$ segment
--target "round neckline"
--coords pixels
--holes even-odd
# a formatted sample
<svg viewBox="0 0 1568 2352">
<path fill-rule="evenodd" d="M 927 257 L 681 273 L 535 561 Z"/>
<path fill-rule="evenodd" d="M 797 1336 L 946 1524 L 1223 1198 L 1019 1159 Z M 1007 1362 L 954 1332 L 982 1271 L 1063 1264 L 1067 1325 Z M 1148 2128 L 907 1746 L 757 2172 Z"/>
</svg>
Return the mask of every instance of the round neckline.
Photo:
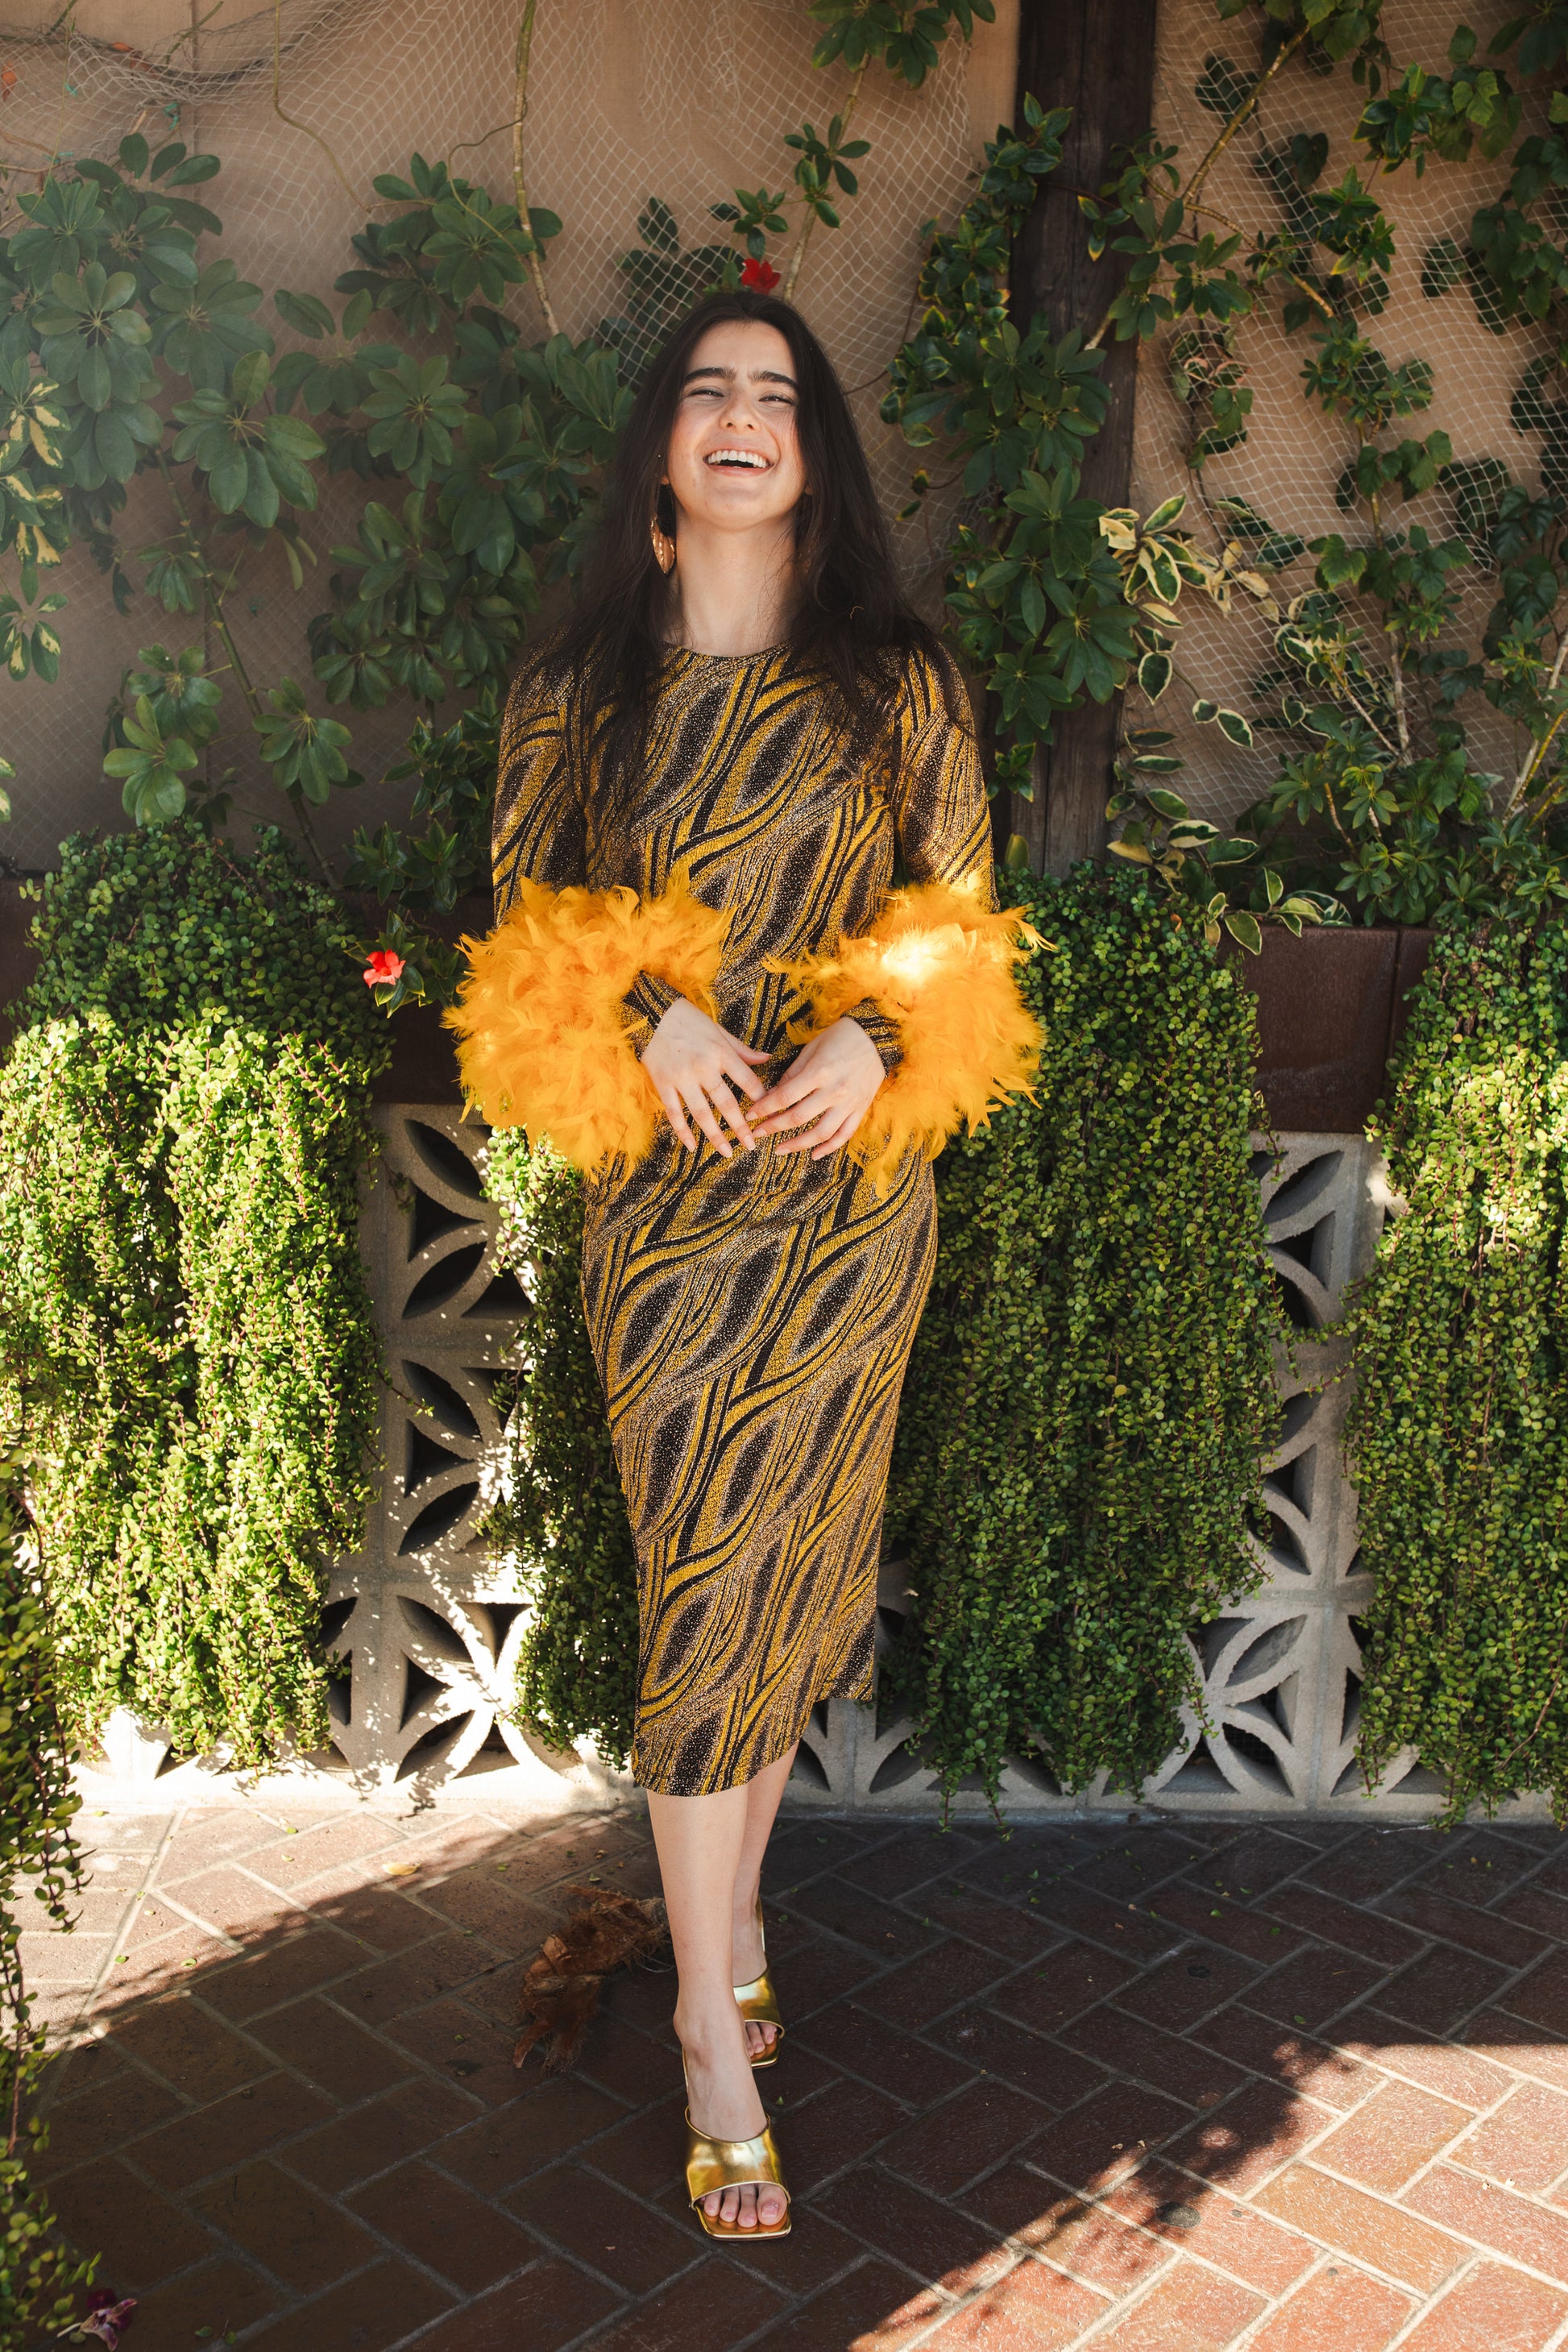
<svg viewBox="0 0 1568 2352">
<path fill-rule="evenodd" d="M 735 665 L 763 660 L 788 649 L 788 640 L 743 654 L 711 653 L 678 645 L 668 649 L 666 659 L 724 663 Z"/>
</svg>

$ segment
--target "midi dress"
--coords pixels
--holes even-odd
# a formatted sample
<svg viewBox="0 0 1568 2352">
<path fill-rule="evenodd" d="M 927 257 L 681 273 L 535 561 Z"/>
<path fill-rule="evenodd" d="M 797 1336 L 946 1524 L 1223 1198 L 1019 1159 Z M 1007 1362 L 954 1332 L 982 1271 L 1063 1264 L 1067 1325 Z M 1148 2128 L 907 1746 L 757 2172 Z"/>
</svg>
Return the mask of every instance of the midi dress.
<svg viewBox="0 0 1568 2352">
<path fill-rule="evenodd" d="M 824 686 L 787 647 L 738 657 L 674 650 L 658 677 L 640 789 L 629 807 L 609 808 L 571 742 L 569 683 L 544 666 L 514 692 L 506 716 L 494 829 L 495 934 L 470 946 L 475 975 L 458 1017 L 467 1085 L 487 1117 L 551 1136 L 585 1168 L 582 1299 L 637 1549 L 639 1639 L 633 1774 L 648 1790 L 687 1796 L 740 1786 L 791 1749 L 823 1700 L 870 1697 L 880 1523 L 900 1386 L 931 1276 L 936 1239 L 931 1155 L 965 1109 L 973 1119 L 1026 1081 L 1037 1039 L 1013 978 L 1019 929 L 994 907 L 987 802 L 966 698 L 931 660 L 911 658 L 886 742 L 857 756 Z M 664 1010 L 684 992 L 770 1059 L 757 1076 L 773 1084 L 810 1031 L 846 1013 L 865 1025 L 888 1073 L 864 1138 L 820 1161 L 766 1139 L 725 1160 L 703 1139 L 690 1155 L 659 1113 L 637 1059 Z M 611 1054 L 619 1101 L 635 1100 L 633 1129 L 581 1134 L 573 1127 Z M 896 860 L 913 887 L 893 890 Z"/>
</svg>

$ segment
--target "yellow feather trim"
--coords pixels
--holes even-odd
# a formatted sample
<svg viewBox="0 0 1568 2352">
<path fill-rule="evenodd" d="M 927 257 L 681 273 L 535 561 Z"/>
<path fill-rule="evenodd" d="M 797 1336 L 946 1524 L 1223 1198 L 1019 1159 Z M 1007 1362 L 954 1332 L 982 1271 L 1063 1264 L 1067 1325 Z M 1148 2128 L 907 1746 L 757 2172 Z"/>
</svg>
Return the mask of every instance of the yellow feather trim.
<svg viewBox="0 0 1568 2352">
<path fill-rule="evenodd" d="M 882 1087 L 848 1149 L 883 1192 L 911 1147 L 933 1159 L 963 1122 L 974 1129 L 1015 1094 L 1028 1092 L 1042 1041 L 1041 1027 L 1022 1002 L 1012 967 L 1042 940 L 1016 909 L 994 911 L 981 904 L 976 887 L 931 882 L 893 894 L 869 932 L 840 940 L 837 952 L 784 968 L 809 1000 L 810 1014 L 789 1031 L 799 1041 L 819 1033 L 868 996 L 898 1024 L 901 1058 Z"/>
<path fill-rule="evenodd" d="M 443 1018 L 458 1036 L 460 1076 L 468 1104 L 492 1127 L 524 1129 L 585 1171 L 616 1153 L 636 1162 L 650 1150 L 663 1111 L 634 1050 L 624 998 L 640 972 L 653 973 L 712 1014 L 718 1011 L 710 993 L 729 926 L 729 914 L 705 906 L 679 879 L 660 897 L 643 899 L 625 886 L 602 893 L 576 886 L 555 892 L 524 879 L 505 916 L 484 940 L 461 941 L 470 965 L 457 1004 Z"/>
</svg>

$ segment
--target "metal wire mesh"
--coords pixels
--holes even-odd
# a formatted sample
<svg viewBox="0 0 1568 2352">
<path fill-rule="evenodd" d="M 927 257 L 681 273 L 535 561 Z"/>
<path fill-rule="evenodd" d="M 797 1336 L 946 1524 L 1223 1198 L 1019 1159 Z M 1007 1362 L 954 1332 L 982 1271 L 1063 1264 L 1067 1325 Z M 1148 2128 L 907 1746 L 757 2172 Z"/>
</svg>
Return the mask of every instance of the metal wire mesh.
<svg viewBox="0 0 1568 2352">
<path fill-rule="evenodd" d="M 1422 257 L 1444 236 L 1467 246 L 1473 212 L 1506 188 L 1511 147 L 1495 161 L 1435 162 L 1419 180 L 1410 165 L 1373 184 L 1394 227 L 1396 253 L 1386 305 L 1364 328 L 1393 366 L 1416 355 L 1431 360 L 1436 378 L 1431 409 L 1399 425 L 1400 435 L 1447 431 L 1457 460 L 1497 459 L 1519 480 L 1539 480 L 1539 441 L 1514 431 L 1509 400 L 1531 358 L 1550 339 L 1528 320 L 1489 332 L 1462 283 L 1438 300 L 1422 295 Z M 1278 293 L 1234 337 L 1255 396 L 1247 441 L 1202 468 L 1208 499 L 1242 498 L 1279 530 L 1310 538 L 1336 530 L 1354 539 L 1363 527 L 1335 507 L 1333 488 L 1353 446 L 1346 428 L 1305 398 L 1300 372 L 1311 349 L 1311 329 L 1286 337 Z M 1129 697 L 1129 717 L 1174 730 L 1188 772 L 1179 782 L 1194 813 L 1223 824 L 1258 795 L 1275 773 L 1276 759 L 1261 734 L 1253 751 L 1230 747 L 1215 727 L 1190 720 L 1194 691 L 1254 715 L 1253 682 L 1271 666 L 1271 625 L 1242 597 L 1227 620 L 1188 593 L 1177 658 L 1190 687 L 1176 681 L 1152 715 L 1135 694 Z M 1264 102 L 1260 126 L 1239 132 L 1213 172 L 1207 200 L 1246 230 L 1279 225 L 1279 210 L 1253 166 L 1263 145 L 1283 146 L 1296 131 L 1329 135 L 1329 159 L 1317 186 L 1337 185 L 1353 163 L 1364 183 L 1378 171 L 1352 138 L 1366 96 L 1342 67 L 1325 79 L 1293 60 Z M 1165 141 L 1179 143 L 1187 169 L 1208 148 L 1222 124 L 1194 96 L 1208 57 L 1228 53 L 1238 66 L 1256 70 L 1256 37 L 1247 22 L 1220 24 L 1210 0 L 1163 0 L 1157 65 L 1157 124 Z M 1194 491 L 1183 525 L 1205 532 L 1205 515 L 1183 455 L 1192 420 L 1171 389 L 1172 331 L 1142 352 L 1136 412 L 1133 499 L 1142 513 L 1181 488 Z M 1454 16 L 1418 0 L 1387 0 L 1382 28 L 1399 68 L 1412 60 L 1442 73 Z M 1462 709 L 1481 767 L 1511 773 L 1518 759 L 1510 730 L 1472 696 Z M 1453 534 L 1454 504 L 1440 487 L 1394 511 L 1397 528 L 1422 521 L 1437 538 Z M 1473 645 L 1496 594 L 1495 583 L 1473 572 L 1456 628 Z M 1279 574 L 1279 603 L 1310 587 L 1313 560 L 1309 554 Z M 1484 44 L 1513 10 L 1489 3 L 1465 12 Z M 1545 95 L 1527 102 L 1520 138 L 1545 124 Z"/>
<path fill-rule="evenodd" d="M 445 158 L 502 201 L 510 195 L 516 0 L 286 0 L 260 13 L 142 0 L 141 16 L 80 0 L 72 30 L 0 23 L 0 152 L 14 166 L 113 152 L 128 130 L 177 138 L 224 158 L 222 175 L 199 193 L 225 221 L 224 248 L 255 283 L 330 294 L 355 227 L 389 211 L 371 191 L 374 173 L 404 167 L 412 151 Z M 563 327 L 579 338 L 624 304 L 618 258 L 637 243 L 636 216 L 650 194 L 670 205 L 688 246 L 714 233 L 707 208 L 736 186 L 784 184 L 784 131 L 805 116 L 824 126 L 848 87 L 844 69 L 811 68 L 812 27 L 801 0 L 541 0 L 533 37 L 527 133 L 529 198 L 560 214 L 565 229 L 550 248 L 550 291 Z M 969 93 L 978 95 L 981 132 L 994 131 L 1012 27 L 1004 10 L 968 63 L 956 52 L 918 93 L 875 69 L 865 79 L 856 124 L 873 145 L 840 231 L 816 230 L 799 285 L 799 302 L 851 387 L 890 504 L 908 478 L 909 453 L 876 419 L 877 379 L 904 333 L 924 222 L 961 205 L 976 151 Z M 142 597 L 123 619 L 83 552 L 63 566 L 65 661 L 58 686 L 11 685 L 0 708 L 0 745 L 20 772 L 1 848 L 25 868 L 53 863 L 60 835 L 80 824 L 121 824 L 117 790 L 99 774 L 104 709 L 139 645 L 191 643 L 195 630 Z M 229 618 L 257 682 L 310 677 L 304 623 L 326 601 L 320 586 L 352 501 L 332 494 L 306 527 L 322 566 L 295 593 L 280 556 L 249 560 Z M 356 761 L 371 778 L 395 761 L 409 719 L 405 710 L 354 719 Z M 327 837 L 395 812 L 401 788 L 374 784 L 333 804 Z M 161 490 L 139 481 L 124 530 L 131 547 L 161 527 Z M 268 776 L 241 765 L 239 805 L 275 819 L 280 805 Z M 931 549 L 916 527 L 903 531 L 909 567 L 929 566 Z M 531 293 L 515 289 L 515 313 L 530 333 L 542 331 Z M 265 303 L 260 314 L 286 348 L 293 340 Z"/>
</svg>

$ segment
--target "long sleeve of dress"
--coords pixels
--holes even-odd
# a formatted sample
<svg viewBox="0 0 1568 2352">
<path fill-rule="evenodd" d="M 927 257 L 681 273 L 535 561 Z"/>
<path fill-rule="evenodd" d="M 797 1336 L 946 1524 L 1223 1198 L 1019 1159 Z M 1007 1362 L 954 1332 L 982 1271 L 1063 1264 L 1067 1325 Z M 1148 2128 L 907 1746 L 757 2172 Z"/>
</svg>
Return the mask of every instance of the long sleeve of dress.
<svg viewBox="0 0 1568 2352">
<path fill-rule="evenodd" d="M 1041 1032 L 1020 997 L 1014 969 L 1036 939 L 1016 911 L 995 908 L 988 810 L 974 732 L 961 688 L 924 660 L 914 665 L 897 728 L 889 793 L 900 852 L 911 886 L 893 892 L 867 932 L 841 938 L 834 955 L 809 958 L 792 971 L 812 1009 L 799 1034 L 813 1034 L 846 1015 L 865 1021 L 889 1074 L 849 1149 L 878 1183 L 887 1182 L 911 1147 L 933 1158 L 961 1125 L 983 1126 L 992 1110 L 1027 1087 L 1037 1060 Z"/>
<path fill-rule="evenodd" d="M 505 916 L 525 881 L 554 891 L 587 884 L 585 814 L 574 785 L 566 750 L 563 698 L 544 680 L 532 691 L 519 684 L 510 697 L 501 729 L 497 794 L 492 828 L 492 876 L 497 919 Z"/>
<path fill-rule="evenodd" d="M 489 1125 L 523 1128 L 584 1170 L 618 1152 L 634 1161 L 647 1155 L 662 1113 L 638 1060 L 636 1047 L 677 994 L 709 1007 L 728 925 L 727 916 L 702 904 L 678 880 L 658 897 L 641 898 L 630 887 L 589 888 L 586 815 L 574 785 L 563 718 L 563 695 L 537 675 L 527 687 L 514 688 L 504 722 L 493 837 L 493 877 L 498 922 L 487 939 L 462 942 L 470 965 L 458 1003 L 445 1017 L 457 1035 L 465 1096 Z"/>
</svg>

